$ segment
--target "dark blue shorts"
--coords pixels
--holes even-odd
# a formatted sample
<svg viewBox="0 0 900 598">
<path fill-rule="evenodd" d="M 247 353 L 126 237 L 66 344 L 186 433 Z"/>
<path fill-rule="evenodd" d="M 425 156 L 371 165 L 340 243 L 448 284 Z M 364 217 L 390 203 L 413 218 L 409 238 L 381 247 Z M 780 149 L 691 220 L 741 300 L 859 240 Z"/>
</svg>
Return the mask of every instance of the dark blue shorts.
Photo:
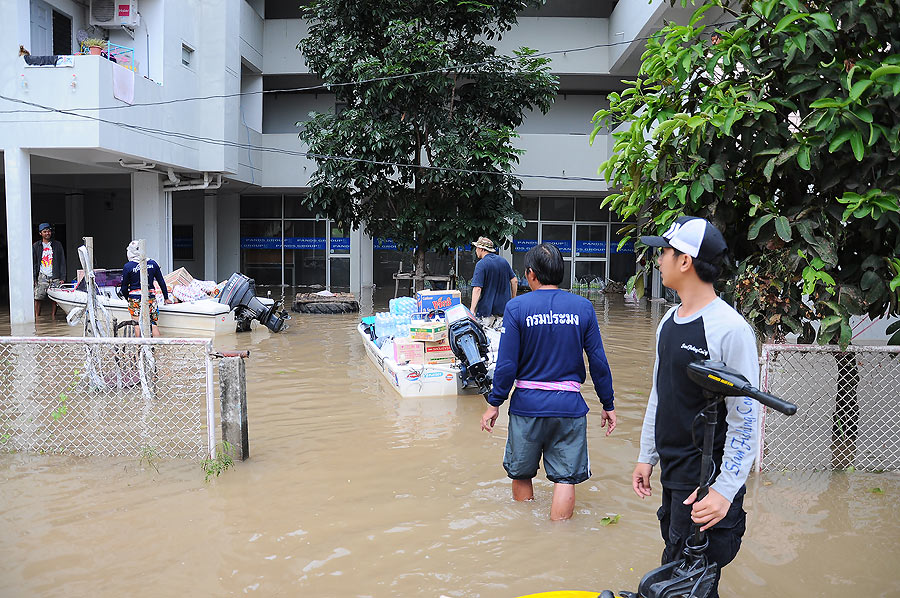
<svg viewBox="0 0 900 598">
<path fill-rule="evenodd" d="M 510 414 L 509 432 L 503 466 L 511 479 L 531 479 L 535 477 L 542 457 L 547 478 L 554 483 L 579 484 L 591 476 L 587 447 L 586 432 L 586 416 L 576 418 L 556 417 L 527 417 Z"/>
</svg>

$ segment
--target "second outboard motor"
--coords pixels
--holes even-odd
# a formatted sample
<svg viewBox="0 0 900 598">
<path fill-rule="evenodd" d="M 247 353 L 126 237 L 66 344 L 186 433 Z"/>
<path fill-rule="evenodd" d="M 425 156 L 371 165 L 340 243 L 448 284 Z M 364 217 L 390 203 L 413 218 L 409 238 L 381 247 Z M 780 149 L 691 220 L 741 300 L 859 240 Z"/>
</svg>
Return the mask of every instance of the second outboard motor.
<svg viewBox="0 0 900 598">
<path fill-rule="evenodd" d="M 286 327 L 285 321 L 290 317 L 284 312 L 278 312 L 276 303 L 271 306 L 264 305 L 255 295 L 255 286 L 253 280 L 240 273 L 233 273 L 222 290 L 218 299 L 219 303 L 226 304 L 234 311 L 238 331 L 246 331 L 250 329 L 250 322 L 255 319 L 259 321 L 273 332 L 279 332 Z"/>
<path fill-rule="evenodd" d="M 481 325 L 469 316 L 465 308 L 461 305 L 453 307 L 445 311 L 448 324 L 448 339 L 450 347 L 454 354 L 460 361 L 469 379 L 474 380 L 482 394 L 487 397 L 492 389 L 492 380 L 488 372 L 489 361 L 488 360 L 490 344 Z"/>
</svg>

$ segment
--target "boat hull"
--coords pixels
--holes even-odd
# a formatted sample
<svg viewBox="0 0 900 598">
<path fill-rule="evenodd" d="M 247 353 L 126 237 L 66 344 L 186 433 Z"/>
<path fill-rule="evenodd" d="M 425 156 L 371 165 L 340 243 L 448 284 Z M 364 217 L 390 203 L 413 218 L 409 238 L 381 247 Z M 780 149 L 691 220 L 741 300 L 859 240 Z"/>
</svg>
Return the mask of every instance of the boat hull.
<svg viewBox="0 0 900 598">
<path fill-rule="evenodd" d="M 236 325 L 233 312 L 226 306 L 211 299 L 190 303 L 160 304 L 158 324 L 161 331 L 216 335 L 221 334 L 234 333 Z M 48 294 L 67 314 L 77 307 L 84 307 L 87 295 L 82 291 L 66 289 L 49 289 Z M 127 303 L 124 299 L 100 296 L 101 302 L 118 322 L 130 320 L 131 316 L 128 310 Z"/>
<path fill-rule="evenodd" d="M 477 388 L 472 387 L 464 389 L 460 377 L 460 366 L 456 364 L 412 365 L 400 365 L 388 357 L 384 357 L 366 332 L 364 326 L 360 324 L 357 329 L 366 349 L 368 357 L 392 387 L 403 397 L 422 397 L 468 395 L 479 395 Z M 493 364 L 489 370 L 493 373 Z"/>
</svg>

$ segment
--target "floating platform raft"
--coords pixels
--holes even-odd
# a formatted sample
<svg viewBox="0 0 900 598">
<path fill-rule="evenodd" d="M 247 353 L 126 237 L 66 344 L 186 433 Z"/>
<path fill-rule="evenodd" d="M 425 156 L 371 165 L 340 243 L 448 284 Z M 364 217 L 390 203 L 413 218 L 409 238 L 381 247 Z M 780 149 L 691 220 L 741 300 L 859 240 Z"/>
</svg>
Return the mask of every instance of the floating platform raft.
<svg viewBox="0 0 900 598">
<path fill-rule="evenodd" d="M 359 303 L 355 296 L 351 293 L 324 294 L 312 293 L 298 293 L 295 298 L 292 308 L 293 311 L 301 313 L 328 314 L 354 313 L 359 311 Z"/>
</svg>

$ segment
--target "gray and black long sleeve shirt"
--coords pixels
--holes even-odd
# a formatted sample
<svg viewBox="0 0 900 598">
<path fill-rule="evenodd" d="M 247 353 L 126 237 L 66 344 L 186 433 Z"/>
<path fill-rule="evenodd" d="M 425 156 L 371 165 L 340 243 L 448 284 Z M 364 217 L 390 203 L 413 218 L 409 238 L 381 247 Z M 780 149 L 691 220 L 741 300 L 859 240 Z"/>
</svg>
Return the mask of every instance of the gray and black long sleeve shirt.
<svg viewBox="0 0 900 598">
<path fill-rule="evenodd" d="M 699 485 L 703 423 L 697 416 L 706 404 L 701 388 L 687 378 L 686 367 L 691 361 L 711 359 L 724 362 L 744 375 L 754 386 L 758 386 L 759 370 L 756 340 L 751 328 L 741 315 L 721 299 L 717 298 L 694 314 L 683 318 L 677 315 L 678 306 L 671 309 L 663 318 L 657 330 L 656 356 L 652 388 L 643 424 L 638 462 L 660 465 L 660 479 L 663 487 L 690 491 Z M 724 410 L 720 407 L 714 447 L 715 470 L 711 487 L 730 501 L 744 484 L 758 451 L 760 404 L 748 397 L 727 397 Z"/>
</svg>

